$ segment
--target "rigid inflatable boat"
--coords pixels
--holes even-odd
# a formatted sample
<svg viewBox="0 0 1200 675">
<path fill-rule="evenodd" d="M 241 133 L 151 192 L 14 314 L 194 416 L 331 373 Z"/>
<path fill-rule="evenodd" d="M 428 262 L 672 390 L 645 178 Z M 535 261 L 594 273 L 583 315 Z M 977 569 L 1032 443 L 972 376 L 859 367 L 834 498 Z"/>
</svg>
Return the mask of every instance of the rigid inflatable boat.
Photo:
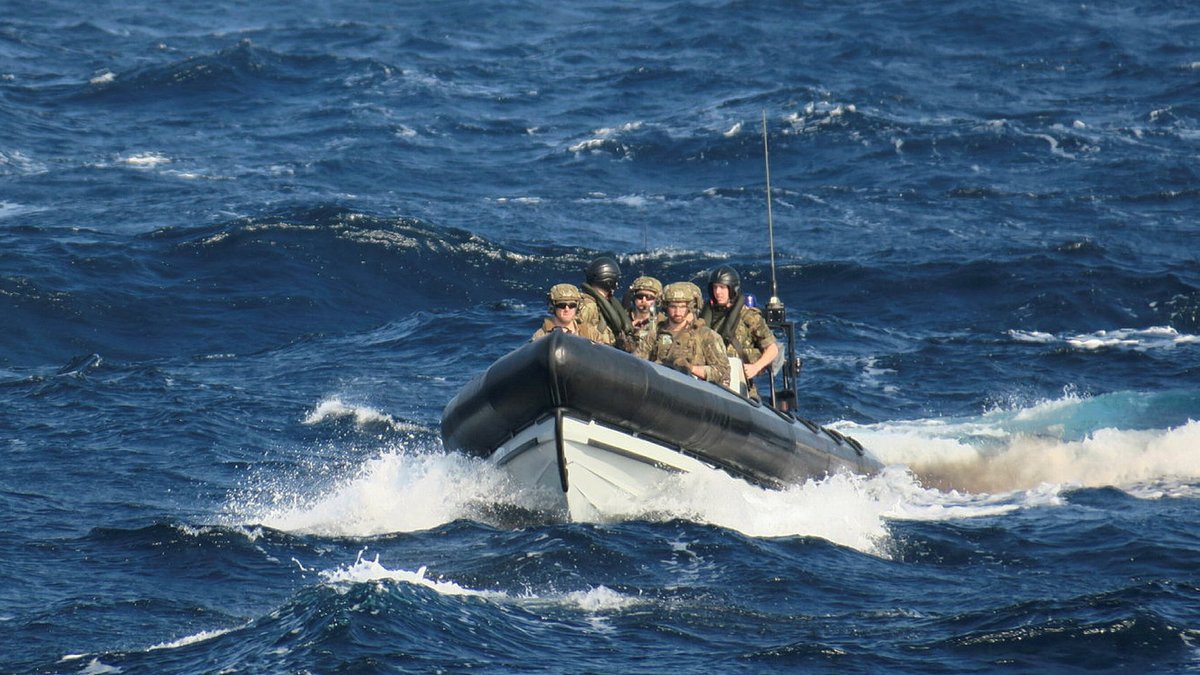
<svg viewBox="0 0 1200 675">
<path fill-rule="evenodd" d="M 480 457 L 506 470 L 519 484 L 551 493 L 573 521 L 603 520 L 607 515 L 636 512 L 638 504 L 659 489 L 668 475 L 720 470 L 755 485 L 777 488 L 842 471 L 871 475 L 882 467 L 857 441 L 836 431 L 672 369 L 563 332 L 555 332 L 504 355 L 465 387 L 445 406 L 441 428 L 444 447 Z"/>
</svg>

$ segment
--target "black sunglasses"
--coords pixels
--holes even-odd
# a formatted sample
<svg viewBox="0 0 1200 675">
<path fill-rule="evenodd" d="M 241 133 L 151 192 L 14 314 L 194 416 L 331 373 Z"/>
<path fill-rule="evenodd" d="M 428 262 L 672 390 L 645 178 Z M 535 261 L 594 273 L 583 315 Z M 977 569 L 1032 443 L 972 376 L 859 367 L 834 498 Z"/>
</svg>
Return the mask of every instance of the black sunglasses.
<svg viewBox="0 0 1200 675">
<path fill-rule="evenodd" d="M 644 293 L 639 293 L 634 295 L 635 300 L 650 300 L 652 301 L 656 299 L 656 296 L 654 294 Z"/>
<path fill-rule="evenodd" d="M 572 302 L 564 302 L 560 303 L 555 303 L 554 306 L 557 309 L 575 309 L 578 307 L 578 303 Z"/>
</svg>

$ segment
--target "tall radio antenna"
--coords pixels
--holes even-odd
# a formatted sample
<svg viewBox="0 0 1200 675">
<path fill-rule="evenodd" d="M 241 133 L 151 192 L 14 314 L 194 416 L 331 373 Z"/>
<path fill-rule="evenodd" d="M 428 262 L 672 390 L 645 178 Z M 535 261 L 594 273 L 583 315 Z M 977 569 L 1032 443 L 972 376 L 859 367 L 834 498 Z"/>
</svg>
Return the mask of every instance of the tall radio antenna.
<svg viewBox="0 0 1200 675">
<path fill-rule="evenodd" d="M 762 133 L 766 183 L 767 220 L 768 227 L 771 271 L 771 296 L 770 303 L 779 303 L 777 288 L 775 253 L 773 230 L 772 201 L 770 174 L 770 168 L 766 110 L 762 109 Z"/>
</svg>

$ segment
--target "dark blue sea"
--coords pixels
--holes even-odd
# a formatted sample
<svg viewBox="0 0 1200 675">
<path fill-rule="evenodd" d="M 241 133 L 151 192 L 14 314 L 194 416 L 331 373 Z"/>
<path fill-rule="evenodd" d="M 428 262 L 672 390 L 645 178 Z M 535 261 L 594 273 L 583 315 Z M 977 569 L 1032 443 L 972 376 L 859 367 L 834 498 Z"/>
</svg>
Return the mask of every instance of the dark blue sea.
<svg viewBox="0 0 1200 675">
<path fill-rule="evenodd" d="M 338 673 L 467 672 L 1175 673 L 1200 672 L 1200 6 L 1182 1 L 790 1 L 494 2 L 2 0 L 0 21 L 0 673 Z M 546 517 L 495 469 L 441 447 L 440 412 L 459 388 L 539 326 L 550 284 L 580 280 L 594 255 L 615 255 L 625 275 L 685 281 L 727 262 L 760 300 L 772 295 L 772 238 L 777 292 L 797 327 L 802 414 L 856 437 L 889 466 L 877 477 L 841 475 L 772 492 L 721 476 L 669 485 L 646 511 L 608 522 L 568 523 Z M 768 137 L 772 220 L 768 228 L 763 116 Z"/>
</svg>

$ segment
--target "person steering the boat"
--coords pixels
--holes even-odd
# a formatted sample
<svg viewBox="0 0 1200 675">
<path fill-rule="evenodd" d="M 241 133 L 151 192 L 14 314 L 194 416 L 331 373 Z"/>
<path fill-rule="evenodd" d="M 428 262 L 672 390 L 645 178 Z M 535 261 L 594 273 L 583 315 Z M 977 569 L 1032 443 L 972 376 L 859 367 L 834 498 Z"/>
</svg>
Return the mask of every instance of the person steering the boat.
<svg viewBox="0 0 1200 675">
<path fill-rule="evenodd" d="M 707 327 L 704 322 L 696 317 L 701 295 L 698 286 L 685 282 L 675 282 L 664 287 L 661 298 L 667 319 L 659 324 L 653 340 L 645 341 L 636 355 L 671 367 L 703 380 L 729 386 L 730 370 L 725 348 L 719 335 Z"/>
<path fill-rule="evenodd" d="M 699 316 L 721 336 L 731 353 L 742 360 L 750 397 L 756 400 L 760 398 L 753 379 L 770 366 L 780 353 L 775 337 L 758 309 L 747 305 L 745 296 L 740 292 L 740 276 L 730 265 L 720 265 L 711 272 L 708 281 L 709 299 Z"/>
<path fill-rule="evenodd" d="M 600 341 L 600 337 L 592 325 L 582 324 L 577 317 L 578 309 L 583 296 L 578 288 L 571 284 L 562 283 L 552 286 L 547 295 L 549 306 L 550 317 L 544 319 L 542 327 L 533 334 L 531 341 L 539 339 L 554 331 L 560 331 L 581 336 L 596 341 Z"/>
<path fill-rule="evenodd" d="M 625 296 L 624 305 L 629 313 L 633 331 L 639 348 L 645 342 L 652 339 L 657 330 L 658 323 L 666 318 L 658 314 L 656 304 L 663 289 L 661 282 L 656 278 L 648 276 L 641 276 L 633 281 Z M 634 354 L 638 351 L 635 347 Z"/>
<path fill-rule="evenodd" d="M 617 347 L 628 352 L 636 351 L 637 343 L 628 314 L 614 295 L 620 280 L 621 271 L 617 261 L 610 257 L 600 256 L 589 263 L 585 273 L 585 282 L 581 288 L 583 296 L 579 310 L 579 319 L 581 323 L 593 326 L 600 337 L 599 342 Z"/>
</svg>

